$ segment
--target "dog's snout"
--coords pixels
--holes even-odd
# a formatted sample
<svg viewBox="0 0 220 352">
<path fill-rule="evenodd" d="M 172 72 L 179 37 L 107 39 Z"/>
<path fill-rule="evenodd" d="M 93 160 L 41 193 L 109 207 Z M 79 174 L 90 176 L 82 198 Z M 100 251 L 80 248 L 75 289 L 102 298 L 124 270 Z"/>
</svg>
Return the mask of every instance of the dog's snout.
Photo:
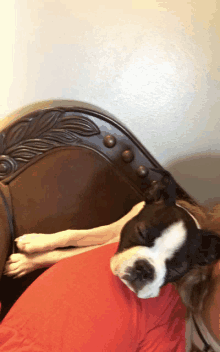
<svg viewBox="0 0 220 352">
<path fill-rule="evenodd" d="M 149 282 L 153 281 L 155 274 L 154 268 L 148 261 L 143 259 L 136 260 L 132 267 L 130 267 L 126 270 L 126 274 L 123 275 L 122 279 L 126 280 L 132 287 L 135 291 L 136 293 L 145 286 L 147 282 Z"/>
</svg>

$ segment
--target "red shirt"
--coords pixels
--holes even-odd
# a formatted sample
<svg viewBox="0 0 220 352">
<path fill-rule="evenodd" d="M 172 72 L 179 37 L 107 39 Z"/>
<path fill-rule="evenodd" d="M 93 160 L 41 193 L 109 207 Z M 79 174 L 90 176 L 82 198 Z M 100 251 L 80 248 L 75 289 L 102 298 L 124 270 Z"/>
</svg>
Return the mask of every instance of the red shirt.
<svg viewBox="0 0 220 352">
<path fill-rule="evenodd" d="M 145 300 L 137 298 L 135 294 L 131 291 L 116 277 L 110 272 L 110 259 L 115 252 L 118 244 L 114 243 L 93 250 L 61 261 L 53 266 L 40 276 L 25 292 L 15 304 L 5 318 L 0 326 L 0 351 L 21 352 L 68 352 L 72 351 L 87 352 L 140 352 L 144 351 L 151 352 L 185 352 L 185 309 L 175 288 L 170 284 L 161 289 L 160 297 Z"/>
</svg>

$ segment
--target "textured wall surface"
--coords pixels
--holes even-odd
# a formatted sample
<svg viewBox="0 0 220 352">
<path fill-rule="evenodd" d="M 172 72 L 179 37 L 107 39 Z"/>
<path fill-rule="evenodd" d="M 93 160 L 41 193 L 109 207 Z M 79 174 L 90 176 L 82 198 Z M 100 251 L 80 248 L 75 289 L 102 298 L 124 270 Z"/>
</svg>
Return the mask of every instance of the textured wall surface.
<svg viewBox="0 0 220 352">
<path fill-rule="evenodd" d="M 198 0 L 193 1 L 121 0 L 94 1 L 50 0 L 11 0 L 1 4 L 0 18 L 1 48 L 1 80 L 0 123 L 3 127 L 16 116 L 16 111 L 22 107 L 40 101 L 59 99 L 73 99 L 96 105 L 108 111 L 125 123 L 161 164 L 169 169 L 186 190 L 204 203 L 210 204 L 220 199 L 220 178 L 219 174 L 220 154 L 219 132 L 220 128 L 219 110 L 220 106 L 220 68 L 219 64 L 220 42 L 220 25 L 217 1 L 213 0 L 206 2 Z"/>
</svg>

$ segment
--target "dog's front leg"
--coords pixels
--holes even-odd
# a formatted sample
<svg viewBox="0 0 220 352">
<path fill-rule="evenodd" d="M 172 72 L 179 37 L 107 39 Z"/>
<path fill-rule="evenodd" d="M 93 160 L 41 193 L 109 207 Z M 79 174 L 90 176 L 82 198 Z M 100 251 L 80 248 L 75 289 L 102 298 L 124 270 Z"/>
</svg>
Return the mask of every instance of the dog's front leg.
<svg viewBox="0 0 220 352">
<path fill-rule="evenodd" d="M 24 235 L 16 239 L 17 246 L 21 252 L 31 253 L 50 251 L 60 247 L 67 247 L 71 246 L 78 247 L 84 247 L 104 244 L 119 237 L 122 229 L 125 224 L 132 218 L 138 214 L 142 209 L 145 203 L 141 202 L 133 207 L 130 212 L 117 221 L 108 225 L 102 226 L 96 228 L 83 230 L 67 230 L 48 235 L 49 234 L 30 234 Z"/>
<path fill-rule="evenodd" d="M 27 254 L 25 253 L 16 253 L 11 255 L 5 265 L 4 271 L 4 275 L 12 277 L 17 278 L 21 277 L 35 270 L 40 268 L 49 267 L 61 260 L 67 258 L 89 251 L 94 249 L 100 247 L 100 245 L 92 246 L 78 248 L 59 249 L 51 251 L 40 253 Z M 114 239 L 107 242 L 110 243 L 114 243 Z"/>
</svg>

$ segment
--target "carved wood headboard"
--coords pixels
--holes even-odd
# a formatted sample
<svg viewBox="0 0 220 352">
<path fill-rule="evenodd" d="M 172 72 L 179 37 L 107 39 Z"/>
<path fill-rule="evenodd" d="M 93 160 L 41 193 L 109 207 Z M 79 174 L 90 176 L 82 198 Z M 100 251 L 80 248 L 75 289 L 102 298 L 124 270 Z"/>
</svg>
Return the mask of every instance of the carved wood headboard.
<svg viewBox="0 0 220 352">
<path fill-rule="evenodd" d="M 75 146 L 84 146 L 101 154 L 111 162 L 123 173 L 140 193 L 144 190 L 149 179 L 149 168 L 163 168 L 137 139 L 121 122 L 109 115 L 92 110 L 78 107 L 72 108 L 59 107 L 57 108 L 41 109 L 25 115 L 21 117 L 6 128 L 0 132 L 0 181 L 7 184 L 27 167 L 43 156 L 47 152 L 57 148 Z M 178 197 L 190 197 L 178 184 Z"/>
</svg>

